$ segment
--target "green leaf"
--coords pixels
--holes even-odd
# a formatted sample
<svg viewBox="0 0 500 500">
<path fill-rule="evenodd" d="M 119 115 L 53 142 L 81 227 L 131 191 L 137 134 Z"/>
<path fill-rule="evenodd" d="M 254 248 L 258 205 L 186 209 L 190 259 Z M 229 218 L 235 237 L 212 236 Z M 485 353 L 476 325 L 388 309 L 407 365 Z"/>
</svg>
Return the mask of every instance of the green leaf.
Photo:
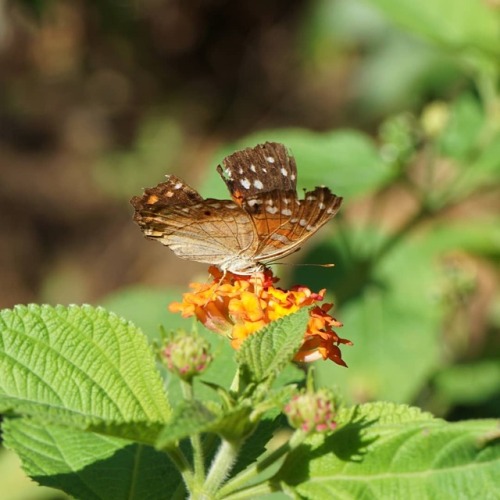
<svg viewBox="0 0 500 500">
<path fill-rule="evenodd" d="M 90 500 L 115 499 L 123 498 L 141 500 L 145 498 L 165 498 L 165 491 L 173 492 L 181 482 L 181 478 L 166 455 L 155 450 L 149 446 L 137 444 L 126 440 L 68 428 L 42 424 L 26 418 L 4 420 L 3 428 L 6 447 L 16 450 L 22 461 L 23 467 L 27 474 L 40 484 L 60 489 L 75 498 Z"/>
<path fill-rule="evenodd" d="M 282 414 L 275 418 L 263 418 L 256 429 L 252 434 L 245 442 L 238 457 L 238 461 L 232 471 L 233 476 L 239 473 L 265 453 L 270 441 L 276 433 L 277 430 L 287 427 L 286 420 Z M 271 471 L 266 469 L 263 473 L 268 477 L 276 472 L 276 468 Z"/>
<path fill-rule="evenodd" d="M 201 403 L 197 401 L 183 403 L 177 407 L 171 420 L 164 428 L 157 439 L 156 448 L 162 450 L 175 446 L 177 442 L 194 434 L 209 433 L 215 433 L 225 437 L 227 440 L 238 439 L 247 434 L 250 425 L 248 417 L 252 410 L 251 407 L 245 406 L 225 411 L 223 415 L 218 407 L 212 411 Z"/>
<path fill-rule="evenodd" d="M 339 298 L 339 305 L 335 310 L 334 316 L 343 323 L 343 327 L 337 330 L 340 336 L 352 341 L 355 345 L 349 349 L 343 348 L 343 357 L 349 368 L 341 371 L 331 363 L 316 363 L 318 385 L 331 387 L 332 383 L 341 388 L 348 401 L 353 402 L 381 399 L 403 402 L 411 401 L 434 370 L 438 367 L 440 350 L 439 341 L 442 313 L 432 292 L 437 280 L 433 259 L 436 253 L 427 247 L 428 235 L 404 240 L 384 259 L 371 262 L 370 255 L 380 244 L 380 234 L 376 231 L 353 229 L 348 234 L 349 243 L 347 252 L 340 240 L 333 240 L 329 250 L 336 265 L 334 274 L 336 281 L 332 289 Z"/>
<path fill-rule="evenodd" d="M 371 263 L 369 255 L 380 246 L 380 236 L 378 232 L 352 228 L 348 235 L 348 250 L 337 239 L 327 248 L 337 266 L 332 273 L 336 282 L 330 287 L 340 300 L 334 314 L 345 325 L 337 331 L 341 336 L 353 341 L 355 346 L 343 350 L 343 357 L 349 366 L 348 370 L 339 370 L 330 363 L 316 363 L 318 384 L 329 386 L 335 383 L 351 402 L 381 399 L 403 402 L 413 401 L 432 375 L 448 362 L 442 358 L 444 337 L 442 333 L 445 304 L 441 298 L 443 286 L 442 258 L 450 252 L 465 251 L 489 256 L 500 255 L 500 224 L 498 218 L 493 217 L 489 220 L 452 223 L 448 220 L 442 223 L 435 223 L 429 230 L 404 238 L 383 258 Z"/>
<path fill-rule="evenodd" d="M 158 437 L 156 444 L 156 449 L 166 449 L 176 445 L 178 441 L 191 435 L 207 432 L 210 427 L 219 415 L 212 412 L 200 402 L 196 401 L 191 402 L 184 402 L 175 409 L 172 419 L 164 428 Z"/>
<path fill-rule="evenodd" d="M 496 214 L 491 214 L 491 216 L 482 218 L 477 220 L 460 220 L 454 223 L 449 221 L 438 222 L 434 224 L 429 236 L 425 241 L 425 247 L 428 247 L 429 252 L 440 253 L 453 251 L 459 249 L 474 254 L 492 257 L 496 257 L 500 256 L 500 217 Z"/>
<path fill-rule="evenodd" d="M 480 107 L 478 101 L 469 95 L 464 95 L 453 104 L 449 112 L 450 114 L 446 128 L 438 139 L 437 144 L 443 154 L 458 159 L 467 159 L 474 150 L 478 141 L 484 122 L 484 114 Z"/>
<path fill-rule="evenodd" d="M 500 447 L 498 439 L 498 423 L 494 420 L 471 421 L 451 424 L 409 407 L 378 403 L 374 405 L 363 405 L 343 412 L 338 418 L 342 425 L 338 431 L 325 435 L 315 435 L 291 453 L 275 479 L 283 484 L 301 498 L 340 498 L 347 499 L 370 498 L 376 499 L 399 498 L 417 499 L 428 498 L 483 498 L 486 492 L 498 492 L 497 484 L 500 461 Z"/>
<path fill-rule="evenodd" d="M 433 381 L 441 403 L 443 400 L 451 404 L 478 404 L 490 398 L 494 398 L 499 393 L 500 383 L 500 360 L 483 360 L 475 363 L 467 364 L 461 364 L 449 367 L 437 374 Z M 470 381 L 474 381 L 473 385 Z"/>
<path fill-rule="evenodd" d="M 295 157 L 297 163 L 299 188 L 310 189 L 318 185 L 325 185 L 331 188 L 334 193 L 344 197 L 348 200 L 358 197 L 387 183 L 392 177 L 393 173 L 381 159 L 374 143 L 370 137 L 357 131 L 343 130 L 320 134 L 303 129 L 282 129 L 265 131 L 254 134 L 226 147 L 218 154 L 214 163 L 220 164 L 224 157 L 239 149 L 247 147 L 252 147 L 259 143 L 270 141 L 280 142 L 286 145 Z M 212 169 L 205 187 L 206 192 L 212 197 L 227 197 L 224 184 L 217 173 Z"/>
<path fill-rule="evenodd" d="M 160 326 L 162 326 L 168 331 L 189 327 L 193 322 L 185 319 L 179 314 L 168 311 L 168 305 L 173 302 L 182 300 L 182 290 L 146 288 L 148 287 L 136 286 L 121 290 L 107 297 L 100 305 L 106 309 L 126 318 L 131 321 L 143 331 L 151 341 L 161 342 Z"/>
<path fill-rule="evenodd" d="M 453 187 L 455 191 L 462 199 L 482 189 L 492 190 L 499 186 L 500 172 L 500 134 L 496 134 L 488 144 L 480 147 L 476 150 L 477 157 L 472 157 L 469 161 L 463 160 L 459 166 L 462 167 Z"/>
<path fill-rule="evenodd" d="M 136 438 L 147 442 L 153 440 L 157 430 L 170 418 L 170 410 L 159 374 L 155 368 L 153 355 L 144 335 L 131 323 L 103 309 L 89 306 L 45 306 L 31 305 L 0 311 L 1 346 L 0 351 L 0 406 L 4 411 L 11 410 L 19 414 L 30 415 L 75 427 L 92 429 L 118 436 Z"/>
<path fill-rule="evenodd" d="M 108 309 L 131 320 L 145 332 L 150 340 L 157 343 L 161 342 L 160 326 L 164 327 L 166 331 L 175 331 L 181 328 L 188 330 L 196 329 L 203 338 L 210 342 L 214 360 L 203 375 L 203 379 L 224 387 L 229 388 L 237 369 L 235 358 L 235 352 L 226 338 L 206 329 L 193 318 L 183 318 L 179 313 L 171 313 L 168 309 L 168 304 L 182 299 L 182 292 L 169 289 L 164 290 L 140 287 L 133 287 L 119 292 L 108 297 L 103 304 Z M 184 399 L 178 377 L 171 374 L 164 368 L 160 367 L 171 404 L 175 405 Z M 212 389 L 204 385 L 197 377 L 194 381 L 194 391 L 198 399 L 209 399 L 216 400 L 217 396 Z"/>
<path fill-rule="evenodd" d="M 495 58 L 500 54 L 500 46 L 499 42 L 500 30 L 499 18 L 494 5 L 486 2 L 466 0 L 423 0 L 416 2 L 409 0 L 368 0 L 371 4 L 381 9 L 391 20 L 416 34 L 454 50 L 465 51 L 472 53 L 478 49 L 490 57 Z"/>
<path fill-rule="evenodd" d="M 254 334 L 250 335 L 243 343 L 238 353 L 237 359 L 241 367 L 242 376 L 249 382 L 259 383 L 276 376 L 293 358 L 298 351 L 303 341 L 309 316 L 309 309 L 305 308 L 295 313 L 284 317 L 272 322 Z"/>
</svg>

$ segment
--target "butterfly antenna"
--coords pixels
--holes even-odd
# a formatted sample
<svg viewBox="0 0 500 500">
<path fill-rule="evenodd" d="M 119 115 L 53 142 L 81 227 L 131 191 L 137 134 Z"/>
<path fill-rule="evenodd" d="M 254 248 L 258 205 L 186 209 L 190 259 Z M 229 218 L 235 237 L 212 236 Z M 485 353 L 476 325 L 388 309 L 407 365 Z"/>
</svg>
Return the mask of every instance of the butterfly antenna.
<svg viewBox="0 0 500 500">
<path fill-rule="evenodd" d="M 330 268 L 335 267 L 335 264 L 333 263 L 318 264 L 312 263 L 296 263 L 278 262 L 274 262 L 273 265 L 281 265 L 297 267 L 299 266 L 302 267 L 306 266 L 309 267 L 315 267 Z"/>
</svg>

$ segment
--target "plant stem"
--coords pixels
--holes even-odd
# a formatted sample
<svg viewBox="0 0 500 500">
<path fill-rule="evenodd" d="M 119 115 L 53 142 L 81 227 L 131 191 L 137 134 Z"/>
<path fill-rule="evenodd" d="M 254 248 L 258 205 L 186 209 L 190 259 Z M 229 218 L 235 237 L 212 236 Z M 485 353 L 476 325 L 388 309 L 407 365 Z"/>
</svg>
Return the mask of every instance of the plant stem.
<svg viewBox="0 0 500 500">
<path fill-rule="evenodd" d="M 246 489 L 241 487 L 253 478 L 262 473 L 266 469 L 270 467 L 285 455 L 300 445 L 307 435 L 301 431 L 296 431 L 287 442 L 282 445 L 271 452 L 265 455 L 258 461 L 253 463 L 240 473 L 229 481 L 219 492 L 220 497 L 224 498 L 228 495 L 235 493 L 230 498 L 240 498 L 237 490 L 240 488 L 241 493 L 247 493 L 251 490 L 253 491 L 259 485 L 253 485 Z"/>
<path fill-rule="evenodd" d="M 271 484 L 267 483 L 262 483 L 240 491 L 235 492 L 226 496 L 222 496 L 219 498 L 224 498 L 224 500 L 232 500 L 255 499 L 260 498 L 261 496 L 275 492 L 277 488 L 273 488 Z"/>
<path fill-rule="evenodd" d="M 190 440 L 193 452 L 194 480 L 199 485 L 203 484 L 205 478 L 204 455 L 200 434 L 196 433 L 190 437 Z M 186 400 L 191 401 L 194 399 L 192 383 L 181 380 L 181 386 L 183 395 Z"/>
<path fill-rule="evenodd" d="M 236 442 L 231 442 L 223 439 L 216 455 L 212 463 L 204 485 L 204 492 L 209 495 L 213 495 L 226 478 L 236 460 L 241 447 L 242 441 Z"/>
<path fill-rule="evenodd" d="M 374 261 L 382 258 L 386 254 L 401 240 L 425 219 L 432 211 L 428 209 L 425 205 L 422 205 L 419 211 L 406 221 L 403 227 L 399 229 L 396 233 L 386 239 L 378 250 L 377 250 L 372 258 Z"/>
<path fill-rule="evenodd" d="M 166 452 L 170 459 L 174 464 L 181 475 L 183 479 L 186 486 L 187 490 L 191 490 L 195 483 L 193 473 L 190 465 L 181 450 L 177 448 L 171 449 L 166 451 Z"/>
<path fill-rule="evenodd" d="M 498 79 L 498 72 L 492 68 L 486 69 L 487 68 L 482 68 L 477 71 L 476 84 L 482 103 L 486 113 L 486 121 L 481 138 L 483 146 L 491 141 L 499 130 L 500 116 L 500 98 L 497 91 Z"/>
</svg>

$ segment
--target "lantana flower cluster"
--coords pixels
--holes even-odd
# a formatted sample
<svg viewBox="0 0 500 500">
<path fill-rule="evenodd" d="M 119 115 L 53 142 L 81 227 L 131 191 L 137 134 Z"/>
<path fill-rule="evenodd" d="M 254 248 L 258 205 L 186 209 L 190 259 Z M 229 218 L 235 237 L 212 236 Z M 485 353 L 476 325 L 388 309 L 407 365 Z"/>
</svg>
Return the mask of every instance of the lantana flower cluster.
<svg viewBox="0 0 500 500">
<path fill-rule="evenodd" d="M 339 344 L 352 345 L 350 341 L 339 337 L 333 329 L 343 325 L 328 313 L 333 304 L 318 304 L 324 300 L 325 289 L 317 293 L 304 286 L 298 285 L 286 290 L 273 286 L 278 280 L 269 269 L 247 276 L 234 274 L 229 272 L 224 273 L 214 266 L 210 266 L 209 272 L 213 278 L 211 283 L 191 283 L 192 292 L 184 293 L 182 302 L 171 303 L 169 309 L 174 312 L 181 312 L 183 317 L 195 316 L 204 326 L 213 331 L 230 337 L 232 348 L 238 349 L 247 337 L 273 321 L 293 313 L 304 307 L 310 308 L 310 316 L 302 345 L 294 359 L 300 362 L 310 362 L 320 359 L 329 359 L 342 366 L 347 366 L 342 358 Z"/>
</svg>

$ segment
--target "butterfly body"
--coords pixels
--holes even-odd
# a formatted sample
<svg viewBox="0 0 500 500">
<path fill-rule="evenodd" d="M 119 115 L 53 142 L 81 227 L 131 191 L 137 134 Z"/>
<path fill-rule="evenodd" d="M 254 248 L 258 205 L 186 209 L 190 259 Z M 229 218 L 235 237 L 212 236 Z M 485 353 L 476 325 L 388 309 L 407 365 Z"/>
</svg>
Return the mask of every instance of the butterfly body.
<svg viewBox="0 0 500 500">
<path fill-rule="evenodd" d="M 135 209 L 134 219 L 140 226 L 146 237 L 160 241 L 181 258 L 218 266 L 221 270 L 239 274 L 251 274 L 262 270 L 265 264 L 295 252 L 299 246 L 335 215 L 340 207 L 342 199 L 325 187 L 317 187 L 299 201 L 296 190 L 296 164 L 281 143 L 266 143 L 236 152 L 223 160 L 223 165 L 217 168 L 229 190 L 232 200 L 205 199 L 195 190 L 173 175 L 167 176 L 167 180 L 155 187 L 146 189 L 142 196 L 132 198 L 131 202 Z"/>
</svg>

